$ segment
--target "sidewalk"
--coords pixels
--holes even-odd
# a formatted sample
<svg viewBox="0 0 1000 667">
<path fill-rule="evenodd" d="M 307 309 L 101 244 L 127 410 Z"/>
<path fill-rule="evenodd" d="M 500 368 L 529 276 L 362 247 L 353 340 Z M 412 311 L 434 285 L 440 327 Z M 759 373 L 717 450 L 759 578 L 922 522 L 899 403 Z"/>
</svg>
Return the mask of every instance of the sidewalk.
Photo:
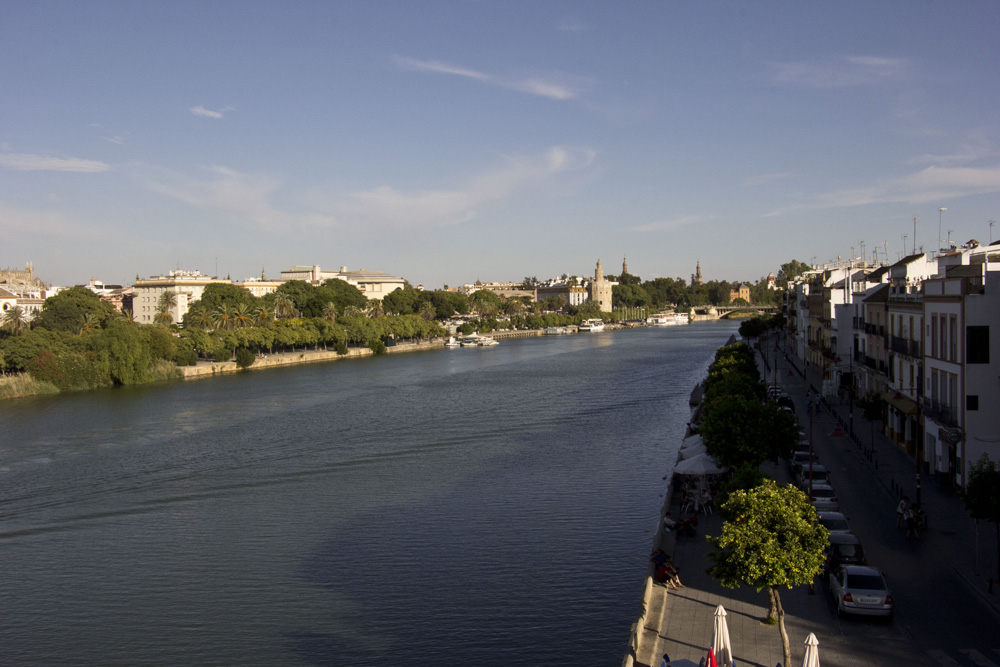
<svg viewBox="0 0 1000 667">
<path fill-rule="evenodd" d="M 778 627 L 763 624 L 768 602 L 766 591 L 757 592 L 750 588 L 726 589 L 708 576 L 710 546 L 704 536 L 721 534 L 721 520 L 717 514 L 699 516 L 698 535 L 692 538 L 667 533 L 663 547 L 680 569 L 680 577 L 686 588 L 671 591 L 655 583 L 635 664 L 658 667 L 665 653 L 673 660 L 688 659 L 696 664 L 706 655 L 713 638 L 714 616 L 719 603 L 725 607 L 736 664 L 743 666 L 772 667 L 783 660 Z M 867 517 L 879 525 L 894 525 L 894 505 L 903 493 L 915 499 L 915 461 L 881 434 L 877 423 L 873 430 L 857 409 L 853 421 L 855 439 L 847 435 L 851 425 L 848 405 L 820 403 L 813 413 L 813 441 L 826 457 L 832 457 L 866 488 L 863 494 L 872 509 Z M 852 624 L 847 634 L 838 624 L 832 603 L 818 582 L 812 596 L 805 587 L 780 590 L 793 665 L 801 664 L 805 639 L 811 631 L 818 637 L 822 664 L 847 666 L 899 664 L 914 665 L 931 664 L 926 653 L 918 649 L 899 625 Z M 943 491 L 936 480 L 924 479 L 921 497 L 930 525 L 918 544 L 922 554 L 955 569 L 971 591 L 997 608 L 996 597 L 986 593 L 986 576 L 996 570 L 996 552 L 991 526 L 980 526 L 979 552 L 977 557 L 975 527 L 958 496 Z M 780 350 L 777 373 L 758 355 L 762 375 L 782 386 L 795 403 L 797 415 L 808 435 L 809 423 L 806 392 L 820 387 L 820 369 L 810 369 L 804 374 L 786 360 Z M 763 465 L 764 472 L 783 484 L 791 480 L 785 462 Z M 675 518 L 682 518 L 676 497 L 669 506 Z M 861 643 L 857 634 L 865 634 Z"/>
</svg>

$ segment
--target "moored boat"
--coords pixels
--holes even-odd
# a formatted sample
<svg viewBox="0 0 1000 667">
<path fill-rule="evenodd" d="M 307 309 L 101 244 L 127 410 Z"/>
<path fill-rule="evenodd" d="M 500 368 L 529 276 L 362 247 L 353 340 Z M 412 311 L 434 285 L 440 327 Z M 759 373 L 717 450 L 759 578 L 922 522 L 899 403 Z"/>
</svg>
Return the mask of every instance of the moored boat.
<svg viewBox="0 0 1000 667">
<path fill-rule="evenodd" d="M 581 332 L 597 332 L 604 331 L 605 327 L 605 324 L 603 320 L 598 318 L 595 318 L 586 320 L 578 326 L 578 330 Z"/>
</svg>

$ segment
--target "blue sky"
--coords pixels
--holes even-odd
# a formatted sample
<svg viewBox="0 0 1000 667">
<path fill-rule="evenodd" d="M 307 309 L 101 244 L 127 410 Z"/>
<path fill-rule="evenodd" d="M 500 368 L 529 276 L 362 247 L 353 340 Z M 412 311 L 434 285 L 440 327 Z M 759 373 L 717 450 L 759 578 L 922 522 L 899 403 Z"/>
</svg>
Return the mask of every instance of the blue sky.
<svg viewBox="0 0 1000 667">
<path fill-rule="evenodd" d="M 700 259 L 705 279 L 755 280 L 793 258 L 812 263 L 878 251 L 892 261 L 913 248 L 913 216 L 917 215 L 917 246 L 932 250 L 940 237 L 989 242 L 989 220 L 1000 220 L 1000 3 L 989 1 L 769 2 L 492 0 L 64 2 L 8 0 L 0 8 L 0 267 L 19 267 L 31 260 L 39 277 L 56 284 L 82 283 L 93 277 L 117 284 L 179 268 L 241 279 L 302 264 L 382 270 L 429 288 L 473 282 L 592 273 L 597 259 L 614 275 L 626 256 L 630 272 L 645 278 L 689 277 Z"/>
</svg>

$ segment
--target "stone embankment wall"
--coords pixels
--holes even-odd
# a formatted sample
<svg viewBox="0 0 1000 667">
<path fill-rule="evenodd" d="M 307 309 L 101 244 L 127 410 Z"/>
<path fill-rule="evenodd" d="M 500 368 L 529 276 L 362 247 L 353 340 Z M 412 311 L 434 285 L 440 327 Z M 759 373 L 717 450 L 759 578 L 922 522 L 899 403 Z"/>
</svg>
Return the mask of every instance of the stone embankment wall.
<svg viewBox="0 0 1000 667">
<path fill-rule="evenodd" d="M 247 370 L 257 370 L 297 364 L 345 360 L 373 355 L 372 349 L 364 348 L 349 348 L 347 355 L 341 355 L 332 350 L 305 350 L 297 352 L 285 352 L 257 358 Z M 221 362 L 199 361 L 196 365 L 178 368 L 184 379 L 213 376 L 241 371 L 234 361 Z M 391 354 L 421 350 L 440 349 L 443 343 L 439 338 L 433 340 L 410 343 L 402 343 L 387 348 L 387 353 Z"/>
</svg>

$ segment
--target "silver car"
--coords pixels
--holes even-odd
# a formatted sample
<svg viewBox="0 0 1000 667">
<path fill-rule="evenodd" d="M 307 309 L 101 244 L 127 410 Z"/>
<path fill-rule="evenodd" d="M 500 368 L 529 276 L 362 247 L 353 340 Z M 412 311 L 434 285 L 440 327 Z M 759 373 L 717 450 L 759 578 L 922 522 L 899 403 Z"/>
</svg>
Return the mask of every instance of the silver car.
<svg viewBox="0 0 1000 667">
<path fill-rule="evenodd" d="M 850 528 L 846 516 L 838 512 L 827 512 L 823 511 L 818 513 L 819 523 L 825 527 L 831 533 L 850 533 Z"/>
<path fill-rule="evenodd" d="M 891 592 L 881 572 L 874 567 L 859 565 L 841 565 L 831 573 L 829 581 L 831 594 L 837 606 L 838 615 L 853 614 L 885 617 L 891 619 L 893 612 L 893 601 Z"/>
<path fill-rule="evenodd" d="M 840 508 L 838 499 L 835 491 L 830 485 L 824 484 L 813 484 L 810 499 L 810 501 L 818 512 L 839 512 Z"/>
</svg>

